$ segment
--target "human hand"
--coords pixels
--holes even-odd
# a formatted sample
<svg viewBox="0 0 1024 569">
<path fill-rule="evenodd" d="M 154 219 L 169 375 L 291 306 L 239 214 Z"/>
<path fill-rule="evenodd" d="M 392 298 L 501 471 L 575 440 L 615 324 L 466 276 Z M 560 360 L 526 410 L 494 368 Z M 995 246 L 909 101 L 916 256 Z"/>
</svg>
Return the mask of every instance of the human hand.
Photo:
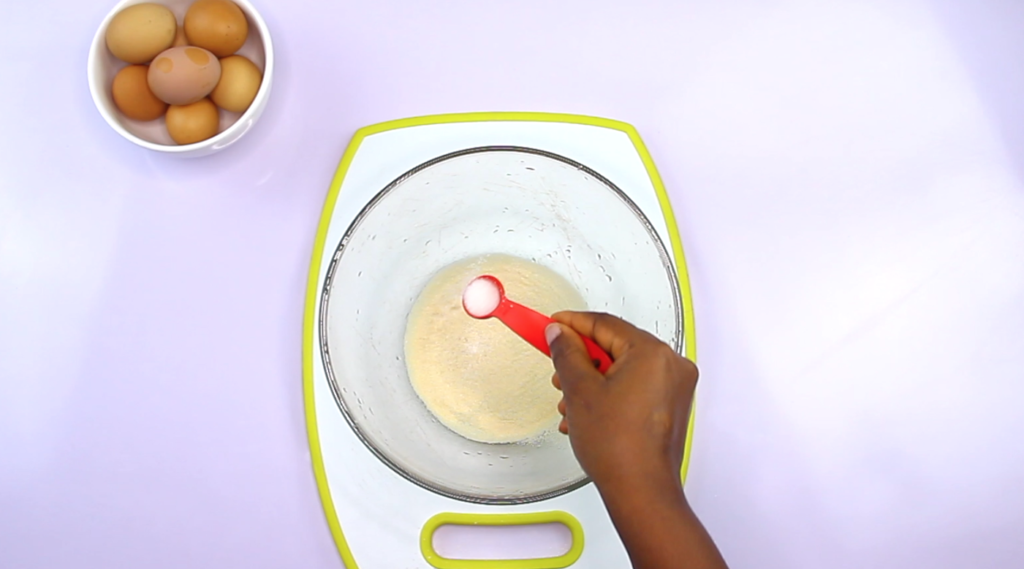
<svg viewBox="0 0 1024 569">
<path fill-rule="evenodd" d="M 678 486 L 690 409 L 698 374 L 695 364 L 652 335 L 616 317 L 607 314 L 576 312 L 561 312 L 552 316 L 559 324 L 551 324 L 546 331 L 556 372 L 552 383 L 564 393 L 558 407 L 563 416 L 559 429 L 569 435 L 572 448 L 583 469 L 602 491 L 621 486 L 626 487 L 639 483 L 647 485 L 660 482 Z M 580 334 L 590 337 L 613 357 L 614 363 L 605 376 L 596 370 L 580 338 Z"/>
<path fill-rule="evenodd" d="M 557 323 L 547 326 L 546 335 L 556 370 L 552 383 L 564 393 L 558 407 L 563 416 L 559 429 L 568 435 L 578 462 L 595 483 L 635 569 L 662 569 L 684 567 L 695 569 L 728 569 L 725 561 L 685 498 L 680 476 L 688 420 L 698 373 L 696 365 L 650 334 L 608 314 L 561 312 L 553 316 Z M 604 376 L 596 370 L 579 335 L 588 336 L 612 356 L 614 362 Z"/>
</svg>

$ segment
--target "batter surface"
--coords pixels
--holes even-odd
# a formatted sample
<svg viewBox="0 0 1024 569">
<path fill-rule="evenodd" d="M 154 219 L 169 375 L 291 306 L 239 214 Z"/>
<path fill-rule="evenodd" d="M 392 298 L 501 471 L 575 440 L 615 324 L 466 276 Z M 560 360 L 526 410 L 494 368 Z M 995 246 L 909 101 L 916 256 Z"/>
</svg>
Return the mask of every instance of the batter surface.
<svg viewBox="0 0 1024 569">
<path fill-rule="evenodd" d="M 516 335 L 497 319 L 477 320 L 467 315 L 462 306 L 462 292 L 477 275 L 490 274 L 500 279 L 509 298 L 546 314 L 564 310 L 586 310 L 586 303 L 570 283 L 552 270 L 527 260 L 501 253 L 467 259 L 445 267 L 429 281 L 412 308 L 405 333 L 405 355 L 412 386 L 430 411 L 448 428 L 471 440 L 488 443 L 510 443 L 529 439 L 557 426 L 560 417 L 556 407 L 561 395 L 550 383 L 553 367 L 549 359 Z"/>
</svg>

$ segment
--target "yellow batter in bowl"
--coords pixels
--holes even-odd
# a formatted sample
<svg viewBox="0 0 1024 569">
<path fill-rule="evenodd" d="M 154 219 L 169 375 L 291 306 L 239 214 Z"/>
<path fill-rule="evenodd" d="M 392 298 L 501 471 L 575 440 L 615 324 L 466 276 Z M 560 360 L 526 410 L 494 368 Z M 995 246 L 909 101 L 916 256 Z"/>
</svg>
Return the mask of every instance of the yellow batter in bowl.
<svg viewBox="0 0 1024 569">
<path fill-rule="evenodd" d="M 483 274 L 495 275 L 503 284 L 510 298 L 546 314 L 564 310 L 583 310 L 587 305 L 577 290 L 565 279 L 549 268 L 512 255 L 494 254 L 466 259 L 442 268 L 427 284 L 412 307 L 405 335 L 405 354 L 411 383 L 420 399 L 442 424 L 470 440 L 487 443 L 513 443 L 535 438 L 556 427 L 560 417 L 556 408 L 561 395 L 551 384 L 553 369 L 550 359 L 524 341 L 496 319 L 477 320 L 469 316 L 462 307 L 462 293 L 471 280 Z"/>
</svg>

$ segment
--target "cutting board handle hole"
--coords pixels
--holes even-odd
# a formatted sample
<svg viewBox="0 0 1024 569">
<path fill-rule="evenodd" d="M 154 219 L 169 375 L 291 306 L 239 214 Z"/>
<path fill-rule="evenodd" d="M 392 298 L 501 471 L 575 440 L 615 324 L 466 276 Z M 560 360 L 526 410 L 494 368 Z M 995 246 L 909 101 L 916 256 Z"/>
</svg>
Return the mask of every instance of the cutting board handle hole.
<svg viewBox="0 0 1024 569">
<path fill-rule="evenodd" d="M 504 567 L 507 561 L 509 567 L 522 567 L 522 560 L 532 560 L 531 567 L 557 569 L 571 565 L 579 557 L 583 543 L 582 528 L 572 516 L 564 512 L 544 512 L 528 514 L 442 514 L 431 519 L 424 527 L 421 536 L 421 544 L 425 558 L 435 567 L 442 569 L 465 567 L 466 561 L 481 561 L 481 567 Z"/>
</svg>

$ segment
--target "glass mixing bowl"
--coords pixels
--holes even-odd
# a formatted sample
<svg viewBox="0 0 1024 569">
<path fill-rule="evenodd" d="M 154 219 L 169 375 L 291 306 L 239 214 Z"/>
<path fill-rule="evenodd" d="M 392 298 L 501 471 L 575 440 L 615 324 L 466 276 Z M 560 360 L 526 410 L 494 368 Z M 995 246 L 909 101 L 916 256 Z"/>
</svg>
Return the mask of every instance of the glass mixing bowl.
<svg viewBox="0 0 1024 569">
<path fill-rule="evenodd" d="M 680 352 L 683 338 L 683 317 L 676 272 L 665 247 L 644 215 L 623 191 L 590 169 L 567 158 L 539 150 L 514 147 L 472 148 L 442 156 L 414 168 L 384 188 L 364 207 L 341 240 L 328 268 L 320 317 L 321 350 L 333 394 L 345 418 L 367 447 L 398 474 L 441 495 L 472 502 L 503 504 L 538 501 L 568 492 L 589 482 L 573 455 L 568 439 L 555 430 L 527 443 L 487 444 L 469 440 L 444 427 L 427 409 L 410 384 L 404 356 L 404 338 L 409 309 L 434 273 L 455 261 L 486 254 L 505 253 L 534 261 L 559 273 L 575 286 L 592 310 L 614 313 L 657 335 Z"/>
</svg>

